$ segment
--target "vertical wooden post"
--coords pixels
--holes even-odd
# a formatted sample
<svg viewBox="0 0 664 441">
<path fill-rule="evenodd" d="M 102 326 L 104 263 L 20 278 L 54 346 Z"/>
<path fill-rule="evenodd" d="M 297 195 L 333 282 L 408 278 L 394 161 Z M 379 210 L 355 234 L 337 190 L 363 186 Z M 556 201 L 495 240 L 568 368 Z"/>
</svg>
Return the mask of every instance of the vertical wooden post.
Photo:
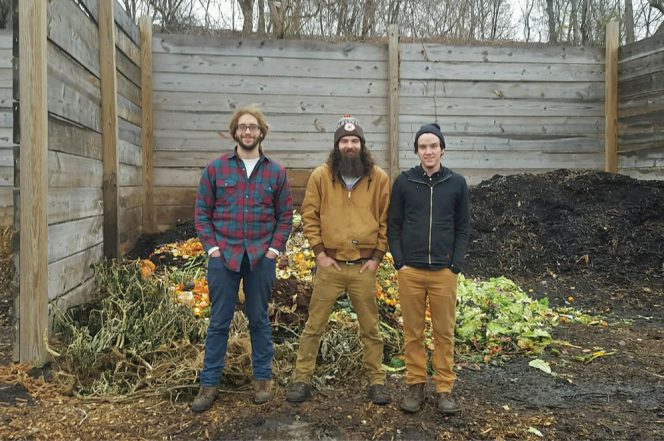
<svg viewBox="0 0 664 441">
<path fill-rule="evenodd" d="M 399 70 L 399 40 L 398 25 L 392 23 L 388 28 L 389 48 L 388 77 L 388 119 L 390 162 L 390 176 L 392 183 L 400 173 L 399 158 L 399 82 L 400 75 Z"/>
<path fill-rule="evenodd" d="M 156 232 L 154 216 L 153 191 L 153 176 L 154 162 L 153 158 L 154 144 L 153 132 L 152 87 L 152 25 L 150 16 L 143 16 L 140 20 L 141 50 L 141 78 L 142 100 L 142 151 L 143 183 L 143 200 L 142 215 L 143 233 L 151 234 Z"/>
<path fill-rule="evenodd" d="M 118 154 L 117 149 L 118 143 L 117 88 L 115 45 L 114 1 L 104 0 L 98 0 L 99 45 L 100 51 L 101 102 L 102 110 L 101 115 L 103 162 L 104 240 L 104 255 L 108 258 L 119 258 L 119 218 L 118 207 L 119 203 L 118 184 Z"/>
<path fill-rule="evenodd" d="M 47 3 L 42 0 L 20 0 L 19 5 L 19 47 L 20 93 L 19 99 L 20 113 L 20 159 L 19 163 L 20 181 L 20 252 L 19 275 L 20 279 L 19 298 L 19 361 L 24 362 L 33 362 L 37 365 L 43 365 L 46 355 L 44 339 L 48 337 L 48 231 L 47 227 L 48 159 L 47 59 Z"/>
<path fill-rule="evenodd" d="M 613 20 L 607 24 L 606 33 L 605 84 L 605 172 L 617 173 L 618 169 L 617 123 L 618 105 L 618 61 L 619 39 L 619 30 L 617 21 Z"/>
</svg>

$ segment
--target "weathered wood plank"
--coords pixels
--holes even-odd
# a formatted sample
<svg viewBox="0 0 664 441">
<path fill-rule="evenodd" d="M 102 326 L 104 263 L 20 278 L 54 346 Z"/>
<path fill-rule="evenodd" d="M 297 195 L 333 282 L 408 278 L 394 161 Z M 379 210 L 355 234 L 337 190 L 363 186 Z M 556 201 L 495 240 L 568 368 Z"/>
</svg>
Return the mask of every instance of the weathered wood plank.
<svg viewBox="0 0 664 441">
<path fill-rule="evenodd" d="M 13 204 L 13 187 L 9 186 L 5 186 L 7 187 L 0 187 L 0 207 L 11 207 Z"/>
<path fill-rule="evenodd" d="M 161 53 L 153 53 L 153 60 L 155 71 L 178 73 L 187 72 L 192 75 L 205 74 L 259 76 L 265 77 L 266 72 L 275 77 L 302 78 L 332 78 L 383 79 L 387 78 L 387 67 L 385 61 L 327 60 L 312 60 L 273 58 L 269 56 L 255 57 L 242 57 L 207 55 L 176 55 Z"/>
<path fill-rule="evenodd" d="M 659 91 L 641 95 L 637 98 L 620 100 L 618 107 L 618 117 L 623 118 L 640 115 L 650 114 L 657 112 L 664 112 L 664 92 Z"/>
<path fill-rule="evenodd" d="M 0 30 L 0 49 L 7 49 L 12 50 L 13 46 L 13 31 L 10 29 L 4 29 Z"/>
<path fill-rule="evenodd" d="M 154 102 L 153 93 L 153 80 L 152 75 L 153 67 L 152 56 L 153 52 L 152 39 L 152 25 L 150 16 L 144 16 L 140 20 L 141 54 L 141 92 L 142 106 L 141 135 L 143 178 L 143 184 L 142 202 L 143 208 L 142 231 L 148 234 L 153 234 L 156 230 L 154 215 L 154 151 L 155 147 L 153 106 Z"/>
<path fill-rule="evenodd" d="M 142 229 L 139 225 L 139 227 L 134 229 L 121 232 L 120 241 L 121 239 L 120 248 L 120 252 L 123 256 L 134 249 L 136 244 L 142 233 Z"/>
<path fill-rule="evenodd" d="M 290 77 L 252 76 L 238 75 L 234 73 L 222 76 L 217 74 L 197 75 L 177 73 L 168 73 L 160 72 L 156 64 L 153 73 L 154 91 L 202 92 L 235 94 L 239 90 L 262 96 L 267 95 L 288 95 L 293 94 L 302 95 L 350 97 L 384 97 L 387 89 L 387 80 L 347 78 L 343 80 L 343 90 L 337 91 L 330 88 L 330 79 L 322 78 L 309 78 L 305 81 L 293 81 Z M 247 102 L 257 98 L 248 97 Z"/>
<path fill-rule="evenodd" d="M 65 51 L 87 69 L 98 77 L 100 73 L 98 40 L 100 36 L 96 25 L 73 1 L 50 1 L 48 5 L 48 38 L 59 47 Z"/>
<path fill-rule="evenodd" d="M 204 55 L 237 56 L 268 56 L 272 57 L 332 60 L 350 60 L 383 61 L 387 58 L 387 49 L 385 44 L 371 44 L 354 42 L 332 43 L 316 41 L 261 39 L 243 38 L 245 39 L 211 37 L 207 36 L 156 34 L 152 41 L 154 53 L 165 54 Z"/>
<path fill-rule="evenodd" d="M 119 188 L 119 207 L 122 209 L 129 209 L 137 207 L 142 205 L 142 188 L 139 186 L 125 186 Z"/>
<path fill-rule="evenodd" d="M 57 312 L 55 311 L 66 311 L 73 307 L 86 303 L 90 303 L 98 292 L 97 280 L 94 276 L 73 289 L 49 301 L 49 317 L 51 321 Z"/>
<path fill-rule="evenodd" d="M 103 256 L 103 247 L 100 243 L 94 246 L 52 263 L 48 268 L 48 293 L 49 299 L 54 299 L 71 290 L 79 286 L 93 277 L 94 273 L 92 265 L 102 260 Z"/>
<path fill-rule="evenodd" d="M 141 72 L 140 67 L 134 64 L 123 52 L 116 48 L 116 58 L 117 68 L 119 72 L 123 74 L 126 78 L 136 86 L 140 86 Z"/>
<path fill-rule="evenodd" d="M 0 69 L 3 71 L 11 71 L 13 66 L 12 61 L 12 47 L 8 48 L 0 48 Z"/>
<path fill-rule="evenodd" d="M 120 71 L 117 76 L 118 84 L 118 93 L 125 98 L 135 105 L 140 113 L 141 101 L 141 91 L 140 87 L 136 85 L 132 82 L 127 79 Z"/>
<path fill-rule="evenodd" d="M 454 152 L 450 151 L 445 156 L 444 165 L 453 169 L 462 168 L 500 168 L 517 170 L 522 169 L 530 169 L 545 168 L 549 169 L 568 168 L 579 169 L 577 168 L 603 169 L 604 163 L 604 152 L 588 153 L 555 153 L 533 152 L 526 153 L 522 152 L 504 151 L 497 152 L 493 151 Z M 418 164 L 419 160 L 416 155 L 402 152 L 401 160 L 403 169 L 407 169 Z"/>
<path fill-rule="evenodd" d="M 89 128 L 100 132 L 100 108 L 101 96 L 99 79 L 63 54 L 56 46 L 49 44 L 48 53 L 49 57 L 48 70 L 48 88 L 49 110 L 51 114 L 55 114 Z"/>
<path fill-rule="evenodd" d="M 71 124 L 63 120 L 51 116 L 48 121 L 49 139 L 49 150 L 80 156 L 101 161 L 102 157 L 101 138 L 100 133 Z"/>
<path fill-rule="evenodd" d="M 560 64 L 532 63 L 442 63 L 410 62 L 401 64 L 401 80 L 450 80 L 461 79 L 467 81 L 471 80 L 482 81 L 513 81 L 517 82 L 528 81 L 569 81 L 573 82 L 584 81 L 604 81 L 603 64 L 576 64 L 572 70 L 568 65 Z"/>
<path fill-rule="evenodd" d="M 484 81 L 467 81 L 463 79 L 449 80 L 410 80 L 400 79 L 400 97 L 430 97 L 435 96 L 444 97 L 467 98 L 514 99 L 564 100 L 583 101 L 601 101 L 604 97 L 604 83 L 599 79 L 589 82 L 548 82 L 530 81 L 526 82 Z"/>
<path fill-rule="evenodd" d="M 50 188 L 48 198 L 48 219 L 51 224 L 65 222 L 92 216 L 99 216 L 103 214 L 103 205 L 102 192 L 101 188 Z"/>
<path fill-rule="evenodd" d="M 194 216 L 194 203 L 190 205 L 178 206 L 155 206 L 155 218 L 157 222 L 157 227 L 158 231 L 164 231 L 174 226 L 178 221 L 185 220 L 191 220 Z"/>
<path fill-rule="evenodd" d="M 573 65 L 580 64 L 604 64 L 604 53 L 600 48 L 567 46 L 534 45 L 512 46 L 503 46 L 447 45 L 431 43 L 401 43 L 400 50 L 402 63 L 417 61 L 425 61 L 430 63 L 461 62 L 472 62 L 492 64 L 503 63 L 543 63 Z"/>
<path fill-rule="evenodd" d="M 651 37 L 620 47 L 619 52 L 619 63 L 627 63 L 638 58 L 662 51 L 664 47 L 664 34 L 656 35 Z"/>
<path fill-rule="evenodd" d="M 0 186 L 4 187 L 7 186 L 14 186 L 14 166 L 10 167 L 0 167 Z"/>
<path fill-rule="evenodd" d="M 622 100 L 638 96 L 645 93 L 651 93 L 657 91 L 664 92 L 664 71 L 659 72 L 638 77 L 628 80 L 619 81 L 619 99 Z"/>
<path fill-rule="evenodd" d="M 618 78 L 620 81 L 664 71 L 664 47 L 662 50 L 631 61 L 627 63 L 618 64 Z"/>
<path fill-rule="evenodd" d="M 130 143 L 136 145 L 141 145 L 141 127 L 133 124 L 123 119 L 119 119 L 119 139 Z"/>
<path fill-rule="evenodd" d="M 117 116 L 139 127 L 141 123 L 141 111 L 140 107 L 121 95 L 117 95 Z"/>
<path fill-rule="evenodd" d="M 119 229 L 121 236 L 121 243 L 122 241 L 122 233 L 131 231 L 139 229 L 142 223 L 142 206 L 130 208 L 121 211 L 119 218 Z"/>
<path fill-rule="evenodd" d="M 119 171 L 118 180 L 120 186 L 138 186 L 142 185 L 142 166 L 134 166 L 120 163 L 119 167 Z"/>
<path fill-rule="evenodd" d="M 31 362 L 41 367 L 46 359 L 44 336 L 48 336 L 48 303 L 47 246 L 52 238 L 47 229 L 47 204 L 48 186 L 47 175 L 48 161 L 47 156 L 48 130 L 47 69 L 47 5 L 41 0 L 24 0 L 16 3 L 18 7 L 18 73 L 20 77 L 20 135 L 21 145 L 19 167 L 20 201 L 19 222 L 20 241 L 19 256 L 19 310 L 18 357 L 20 362 Z"/>
<path fill-rule="evenodd" d="M 140 146 L 136 145 L 120 139 L 118 142 L 119 162 L 123 164 L 138 166 L 142 166 L 142 150 Z"/>
<path fill-rule="evenodd" d="M 613 20 L 608 23 L 606 30 L 606 59 L 605 76 L 606 80 L 605 87 L 605 171 L 613 173 L 617 173 L 617 153 L 618 149 L 617 136 L 618 96 L 618 63 L 619 35 L 619 30 L 617 21 Z"/>
<path fill-rule="evenodd" d="M 97 245 L 103 241 L 103 216 L 96 216 L 58 224 L 49 225 L 48 230 L 49 234 L 48 249 L 48 262 L 50 264 L 64 258 Z"/>
<path fill-rule="evenodd" d="M 196 182 L 196 185 L 188 187 L 156 187 L 154 190 L 154 203 L 155 207 L 158 206 L 184 205 L 191 205 L 193 210 L 198 188 L 197 186 L 198 182 Z"/>
<path fill-rule="evenodd" d="M 99 2 L 99 44 L 102 116 L 103 186 L 104 212 L 103 223 L 104 255 L 108 258 L 116 258 L 120 256 L 119 250 L 118 211 L 118 183 L 120 179 L 118 167 L 118 153 L 116 148 L 118 140 L 118 105 L 115 55 L 116 33 L 116 26 L 114 22 L 114 2 Z"/>
<path fill-rule="evenodd" d="M 82 187 L 101 188 L 103 180 L 103 171 L 102 162 L 98 160 L 54 151 L 48 151 L 48 184 L 49 188 L 54 188 L 59 187 L 63 188 Z"/>
<path fill-rule="evenodd" d="M 262 107 L 267 112 L 271 114 L 287 113 L 315 115 L 332 115 L 338 120 L 340 116 L 340 108 L 352 109 L 353 115 L 366 115 L 387 114 L 387 106 L 383 97 L 363 97 L 351 98 L 292 95 L 278 95 L 250 96 L 238 91 L 232 94 L 224 94 L 205 92 L 192 93 L 188 92 L 163 92 L 154 92 L 154 106 L 157 111 L 183 111 L 232 112 L 246 104 L 248 99 Z"/>
<path fill-rule="evenodd" d="M 120 30 L 126 34 L 133 41 L 136 46 L 140 45 L 140 39 L 139 30 L 137 26 L 123 9 L 120 4 L 117 0 L 115 0 L 114 16 L 115 22 L 119 27 Z"/>
<path fill-rule="evenodd" d="M 604 112 L 603 102 L 577 102 L 548 100 L 544 101 L 534 99 L 530 100 L 511 100 L 465 99 L 451 98 L 423 99 L 404 97 L 400 101 L 400 110 L 402 115 L 408 114 L 453 115 L 480 115 L 489 116 L 493 115 L 514 116 L 538 116 L 542 117 L 549 116 L 603 116 Z"/>
<path fill-rule="evenodd" d="M 4 207 L 0 207 L 0 225 L 4 227 L 8 226 L 12 226 L 14 223 L 14 206 L 6 206 Z"/>
<path fill-rule="evenodd" d="M 115 45 L 136 65 L 140 65 L 140 50 L 137 44 L 126 34 L 116 25 L 115 28 Z"/>
</svg>

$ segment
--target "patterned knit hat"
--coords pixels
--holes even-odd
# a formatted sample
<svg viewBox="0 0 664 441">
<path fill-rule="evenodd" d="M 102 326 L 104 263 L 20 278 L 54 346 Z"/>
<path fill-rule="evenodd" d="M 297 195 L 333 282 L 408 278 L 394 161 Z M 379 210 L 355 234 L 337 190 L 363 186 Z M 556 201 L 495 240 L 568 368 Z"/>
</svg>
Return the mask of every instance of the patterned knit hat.
<svg viewBox="0 0 664 441">
<path fill-rule="evenodd" d="M 363 130 L 360 125 L 358 120 L 349 114 L 345 114 L 338 122 L 334 137 L 334 147 L 337 148 L 339 142 L 342 137 L 349 136 L 356 136 L 360 138 L 362 147 L 365 145 L 365 140 Z"/>
</svg>

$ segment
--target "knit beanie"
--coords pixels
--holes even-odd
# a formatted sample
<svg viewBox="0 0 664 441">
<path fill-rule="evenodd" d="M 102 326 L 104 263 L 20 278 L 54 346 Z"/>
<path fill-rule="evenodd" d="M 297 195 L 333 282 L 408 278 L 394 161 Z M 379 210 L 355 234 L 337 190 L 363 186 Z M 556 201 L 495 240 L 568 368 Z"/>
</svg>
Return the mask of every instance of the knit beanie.
<svg viewBox="0 0 664 441">
<path fill-rule="evenodd" d="M 445 149 L 445 141 L 439 125 L 440 124 L 434 123 L 430 123 L 432 124 L 427 124 L 422 126 L 415 135 L 414 148 L 416 154 L 418 151 L 418 138 L 422 135 L 428 133 L 434 134 L 440 139 L 441 145 L 441 149 Z"/>
<path fill-rule="evenodd" d="M 365 144 L 365 140 L 363 130 L 360 125 L 358 120 L 349 114 L 344 114 L 342 118 L 338 121 L 337 126 L 334 137 L 334 147 L 337 148 L 339 142 L 342 137 L 349 136 L 357 136 L 360 140 L 363 147 Z"/>
</svg>

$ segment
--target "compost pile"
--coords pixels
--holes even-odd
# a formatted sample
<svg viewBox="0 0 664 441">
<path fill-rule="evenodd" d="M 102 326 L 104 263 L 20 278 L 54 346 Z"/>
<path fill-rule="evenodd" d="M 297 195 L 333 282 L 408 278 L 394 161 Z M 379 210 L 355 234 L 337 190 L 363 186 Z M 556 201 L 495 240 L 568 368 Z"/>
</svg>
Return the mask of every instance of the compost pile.
<svg viewBox="0 0 664 441">
<path fill-rule="evenodd" d="M 488 277 L 505 275 L 549 298 L 555 304 L 562 304 L 570 297 L 578 305 L 606 312 L 615 308 L 616 295 L 624 298 L 624 309 L 629 314 L 647 314 L 652 304 L 662 304 L 664 280 L 664 182 L 636 180 L 626 176 L 600 172 L 559 170 L 539 175 L 525 174 L 494 177 L 470 189 L 472 230 L 465 271 L 469 276 Z"/>
</svg>

